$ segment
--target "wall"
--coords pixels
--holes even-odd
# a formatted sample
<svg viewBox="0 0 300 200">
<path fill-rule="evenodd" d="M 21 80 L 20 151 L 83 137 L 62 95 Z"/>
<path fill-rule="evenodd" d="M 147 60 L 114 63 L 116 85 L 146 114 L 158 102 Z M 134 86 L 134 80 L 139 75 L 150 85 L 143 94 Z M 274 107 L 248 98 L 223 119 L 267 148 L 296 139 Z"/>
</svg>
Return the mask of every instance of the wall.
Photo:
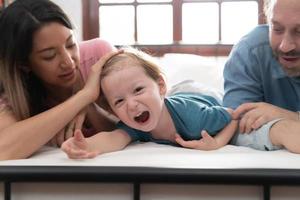
<svg viewBox="0 0 300 200">
<path fill-rule="evenodd" d="M 71 20 L 75 27 L 75 32 L 78 39 L 78 41 L 82 41 L 83 36 L 82 38 L 83 33 L 82 28 L 82 5 L 81 0 L 51 0 L 60 6 L 67 14 Z"/>
</svg>

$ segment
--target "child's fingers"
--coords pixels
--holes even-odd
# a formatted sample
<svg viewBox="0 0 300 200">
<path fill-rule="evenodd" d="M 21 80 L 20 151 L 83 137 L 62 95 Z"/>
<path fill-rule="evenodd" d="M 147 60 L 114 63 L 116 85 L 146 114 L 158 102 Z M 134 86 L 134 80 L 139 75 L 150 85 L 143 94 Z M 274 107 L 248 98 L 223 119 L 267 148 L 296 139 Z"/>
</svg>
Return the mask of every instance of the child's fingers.
<svg viewBox="0 0 300 200">
<path fill-rule="evenodd" d="M 68 154 L 68 157 L 72 159 L 89 159 L 94 158 L 98 155 L 100 154 L 97 152 L 88 152 L 80 150 L 80 151 L 73 152 L 70 154 Z"/>
<path fill-rule="evenodd" d="M 81 130 L 80 129 L 76 129 L 74 133 L 74 138 L 73 143 L 77 148 L 82 149 L 86 149 L 87 142 Z"/>
<path fill-rule="evenodd" d="M 100 154 L 97 152 L 90 152 L 88 153 L 87 153 L 85 158 L 92 159 L 90 158 L 94 158 L 98 155 Z"/>
<path fill-rule="evenodd" d="M 66 152 L 69 158 L 74 159 L 81 159 L 86 158 L 87 153 L 88 154 L 87 152 L 83 150 L 79 150 L 71 148 L 70 149 L 69 148 L 67 152 Z"/>
<path fill-rule="evenodd" d="M 74 133 L 75 142 L 76 141 L 83 141 L 84 139 L 84 137 L 82 131 L 80 129 L 76 129 Z"/>
<path fill-rule="evenodd" d="M 193 149 L 197 147 L 197 145 L 198 141 L 196 140 L 187 141 L 183 140 L 181 136 L 176 134 L 175 141 L 180 145 L 187 148 L 191 148 Z"/>
<path fill-rule="evenodd" d="M 205 137 L 209 137 L 209 135 L 206 130 L 202 130 L 201 132 L 201 136 L 204 138 Z"/>
<path fill-rule="evenodd" d="M 204 130 L 200 132 L 202 133 L 201 134 L 203 142 L 209 142 L 214 140 L 212 136 L 208 134 L 208 132 Z"/>
</svg>

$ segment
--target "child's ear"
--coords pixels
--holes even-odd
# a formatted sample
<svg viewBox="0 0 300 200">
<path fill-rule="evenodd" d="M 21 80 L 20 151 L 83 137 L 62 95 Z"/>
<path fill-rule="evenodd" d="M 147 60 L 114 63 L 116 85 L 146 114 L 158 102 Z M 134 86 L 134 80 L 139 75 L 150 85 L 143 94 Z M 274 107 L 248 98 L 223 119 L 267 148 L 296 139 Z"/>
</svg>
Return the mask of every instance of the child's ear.
<svg viewBox="0 0 300 200">
<path fill-rule="evenodd" d="M 115 114 L 114 113 L 109 104 L 106 98 L 102 95 L 97 99 L 96 104 L 106 111 L 111 114 Z"/>
<path fill-rule="evenodd" d="M 159 88 L 160 92 L 161 95 L 165 96 L 167 92 L 167 87 L 165 77 L 164 79 L 163 75 L 160 75 L 160 76 L 157 81 L 158 83 Z"/>
</svg>

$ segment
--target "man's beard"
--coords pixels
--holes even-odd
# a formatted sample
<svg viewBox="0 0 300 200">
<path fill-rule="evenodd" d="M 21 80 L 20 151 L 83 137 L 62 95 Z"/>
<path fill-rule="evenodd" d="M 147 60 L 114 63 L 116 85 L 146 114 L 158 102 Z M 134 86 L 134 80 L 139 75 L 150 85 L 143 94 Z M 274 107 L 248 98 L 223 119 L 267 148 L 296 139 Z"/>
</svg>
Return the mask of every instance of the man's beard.
<svg viewBox="0 0 300 200">
<path fill-rule="evenodd" d="M 282 69 L 284 70 L 284 71 L 289 77 L 300 78 L 300 63 L 299 66 L 293 67 L 292 69 L 286 68 L 288 67 L 284 67 L 282 63 L 281 64 L 279 60 L 279 56 L 287 56 L 298 57 L 300 62 L 300 52 L 295 50 L 293 50 L 289 52 L 285 53 L 280 51 L 281 50 L 273 50 L 273 53 L 277 60 L 280 64 Z"/>
</svg>

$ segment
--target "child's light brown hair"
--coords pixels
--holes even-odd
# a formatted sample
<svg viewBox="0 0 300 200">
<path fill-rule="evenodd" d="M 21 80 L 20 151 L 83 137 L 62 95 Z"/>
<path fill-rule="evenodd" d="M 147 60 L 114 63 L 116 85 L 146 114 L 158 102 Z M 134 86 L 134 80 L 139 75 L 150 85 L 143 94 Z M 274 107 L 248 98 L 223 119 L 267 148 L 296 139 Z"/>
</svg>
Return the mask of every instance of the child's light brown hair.
<svg viewBox="0 0 300 200">
<path fill-rule="evenodd" d="M 114 71 L 122 69 L 132 65 L 141 66 L 149 77 L 155 81 L 157 81 L 161 78 L 164 78 L 164 75 L 160 68 L 160 67 L 156 62 L 154 58 L 140 50 L 129 47 L 125 47 L 127 48 L 123 48 L 123 52 L 115 55 L 108 60 L 103 67 L 102 70 L 100 77 L 100 87 L 102 79 Z M 100 96 L 101 94 L 100 103 L 101 107 L 102 107 L 106 110 L 112 113 L 112 112 L 103 92 L 102 88 L 101 87 Z"/>
</svg>

